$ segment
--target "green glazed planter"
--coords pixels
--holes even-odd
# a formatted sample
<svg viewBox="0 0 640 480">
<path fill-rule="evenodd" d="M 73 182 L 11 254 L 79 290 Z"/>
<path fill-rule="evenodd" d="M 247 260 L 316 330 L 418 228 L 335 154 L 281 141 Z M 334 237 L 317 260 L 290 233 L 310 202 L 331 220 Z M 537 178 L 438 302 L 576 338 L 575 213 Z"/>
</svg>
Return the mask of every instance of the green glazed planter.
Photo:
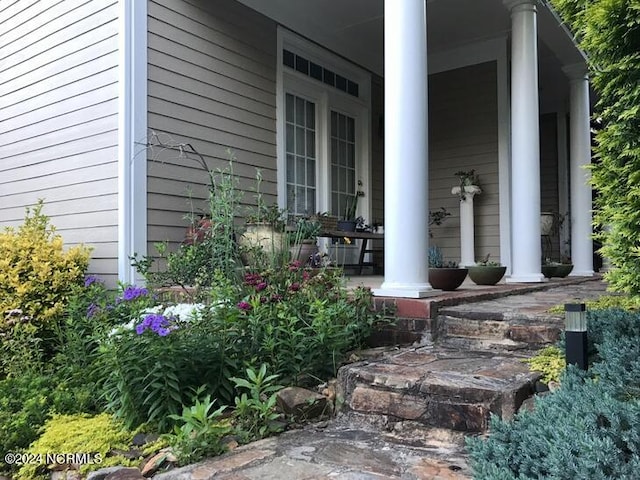
<svg viewBox="0 0 640 480">
<path fill-rule="evenodd" d="M 556 270 L 554 276 L 557 277 L 563 278 L 569 275 L 569 274 L 573 269 L 573 264 L 563 264 L 559 265 L 556 265 Z"/>
<path fill-rule="evenodd" d="M 542 265 L 541 270 L 542 274 L 547 278 L 551 278 L 558 275 L 556 273 L 557 271 L 558 265 Z"/>
<path fill-rule="evenodd" d="M 506 271 L 506 266 L 490 266 L 477 265 L 468 267 L 470 279 L 478 285 L 496 285 L 502 278 Z"/>
</svg>

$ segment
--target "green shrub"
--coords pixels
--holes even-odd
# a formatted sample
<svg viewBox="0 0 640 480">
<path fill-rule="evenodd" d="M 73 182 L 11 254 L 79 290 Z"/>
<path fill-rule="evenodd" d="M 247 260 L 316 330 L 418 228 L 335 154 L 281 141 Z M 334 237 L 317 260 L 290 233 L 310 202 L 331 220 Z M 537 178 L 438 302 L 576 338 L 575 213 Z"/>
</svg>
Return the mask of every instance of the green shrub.
<svg viewBox="0 0 640 480">
<path fill-rule="evenodd" d="M 594 113 L 600 124 L 595 137 L 597 161 L 593 165 L 593 186 L 597 189 L 595 219 L 601 228 L 602 254 L 609 259 L 613 267 L 605 276 L 614 289 L 640 295 L 640 265 L 638 258 L 640 239 L 640 196 L 638 192 L 638 182 L 640 178 L 640 57 L 640 19 L 637 0 L 552 0 L 553 4 L 576 35 L 589 60 L 591 82 L 599 97 Z"/>
<path fill-rule="evenodd" d="M 214 410 L 215 399 L 211 401 L 211 395 L 206 395 L 202 401 L 196 397 L 191 407 L 183 407 L 182 415 L 172 415 L 172 419 L 176 420 L 178 424 L 174 428 L 173 432 L 163 436 L 168 441 L 180 464 L 184 465 L 198 461 L 207 456 L 213 456 L 221 454 L 226 450 L 226 446 L 223 442 L 224 437 L 230 434 L 233 430 L 230 421 L 221 417 L 227 406 L 222 406 Z M 202 389 L 197 392 L 201 393 Z"/>
<path fill-rule="evenodd" d="M 524 361 L 529 364 L 530 370 L 540 372 L 544 375 L 540 380 L 545 383 L 549 383 L 551 381 L 559 381 L 560 377 L 566 368 L 566 360 L 563 350 L 555 346 L 548 346 L 541 350 L 533 357 Z"/>
<path fill-rule="evenodd" d="M 42 213 L 43 202 L 41 200 L 32 210 L 28 209 L 23 224 L 16 230 L 9 228 L 0 234 L 0 329 L 7 329 L 5 315 L 12 310 L 20 310 L 30 323 L 38 329 L 45 328 L 53 320 L 61 316 L 67 303 L 73 285 L 81 283 L 89 261 L 89 249 L 79 245 L 64 251 L 62 238 L 55 233 L 55 228 L 49 224 L 49 218 Z"/>
<path fill-rule="evenodd" d="M 15 377 L 10 377 L 0 381 L 0 452 L 15 452 L 25 448 L 37 438 L 40 429 L 53 412 L 62 413 L 75 413 L 92 410 L 96 390 L 90 385 L 76 385 L 72 387 L 62 379 L 55 376 L 55 373 L 38 374 L 32 373 L 26 373 L 21 376 Z"/>
<path fill-rule="evenodd" d="M 0 333 L 2 340 L 0 347 L 0 378 L 10 375 L 19 375 L 27 371 L 39 371 L 43 363 L 51 359 L 53 346 L 50 341 L 75 286 L 81 283 L 89 261 L 89 249 L 82 246 L 76 246 L 65 251 L 62 238 L 55 234 L 55 228 L 49 224 L 49 218 L 42 213 L 43 204 L 41 200 L 31 212 L 28 208 L 24 222 L 17 230 L 8 228 L 0 235 Z"/>
<path fill-rule="evenodd" d="M 190 400 L 188 393 L 203 385 L 222 404 L 230 404 L 238 392 L 230 378 L 240 376 L 246 366 L 263 364 L 285 384 L 310 384 L 334 375 L 348 351 L 362 345 L 379 315 L 374 311 L 370 292 L 361 288 L 348 294 L 339 273 L 323 273 L 311 278 L 309 272 L 293 264 L 282 268 L 258 273 L 248 272 L 241 288 L 234 287 L 222 274 L 218 284 L 210 292 L 212 299 L 209 307 L 199 306 L 201 313 L 191 318 L 178 318 L 167 310 L 141 315 L 134 328 L 133 324 L 108 338 L 102 346 L 101 356 L 104 387 L 110 408 L 131 427 L 148 422 L 154 423 L 162 432 L 172 429 L 171 415 L 177 415 Z"/>
<path fill-rule="evenodd" d="M 119 465 L 129 466 L 132 461 L 120 455 L 113 455 L 113 449 L 127 451 L 132 440 L 133 434 L 125 429 L 109 415 L 104 413 L 96 416 L 80 415 L 56 415 L 46 422 L 41 436 L 26 451 L 34 457 L 43 460 L 21 466 L 17 479 L 32 480 L 38 478 L 48 478 L 46 472 L 65 463 L 62 458 L 53 458 L 54 462 L 47 462 L 47 454 L 56 453 L 68 453 L 87 454 L 80 466 L 80 472 L 85 473 L 108 466 Z"/>
<path fill-rule="evenodd" d="M 536 478 L 571 479 L 579 478 L 626 479 L 637 478 L 637 472 L 640 467 L 640 360 L 640 315 L 619 310 L 590 312 L 589 332 L 595 352 L 593 365 L 587 373 L 571 367 L 563 377 L 561 389 L 551 395 L 537 399 L 533 412 L 523 411 L 518 413 L 512 422 L 492 418 L 488 440 L 472 439 L 468 443 L 475 479 L 513 479 Z"/>
</svg>

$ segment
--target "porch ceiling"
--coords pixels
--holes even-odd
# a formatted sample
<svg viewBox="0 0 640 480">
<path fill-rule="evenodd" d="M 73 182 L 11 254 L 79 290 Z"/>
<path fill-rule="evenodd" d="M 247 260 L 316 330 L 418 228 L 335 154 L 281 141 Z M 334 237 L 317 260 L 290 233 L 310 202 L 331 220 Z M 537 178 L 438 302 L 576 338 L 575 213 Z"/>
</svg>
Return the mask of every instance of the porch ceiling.
<svg viewBox="0 0 640 480">
<path fill-rule="evenodd" d="M 262 0 L 238 0 L 244 4 L 275 20 L 279 23 L 338 53 L 352 61 L 378 74 L 383 76 L 384 0 Z M 446 51 L 467 44 L 507 35 L 510 29 L 510 15 L 502 0 L 426 0 L 428 4 L 428 47 L 430 52 Z M 561 25 L 556 15 L 544 3 L 538 8 L 539 39 L 545 44 L 541 49 L 541 56 L 552 55 L 556 64 L 569 64 L 583 61 L 583 56 L 575 47 L 567 31 Z"/>
</svg>

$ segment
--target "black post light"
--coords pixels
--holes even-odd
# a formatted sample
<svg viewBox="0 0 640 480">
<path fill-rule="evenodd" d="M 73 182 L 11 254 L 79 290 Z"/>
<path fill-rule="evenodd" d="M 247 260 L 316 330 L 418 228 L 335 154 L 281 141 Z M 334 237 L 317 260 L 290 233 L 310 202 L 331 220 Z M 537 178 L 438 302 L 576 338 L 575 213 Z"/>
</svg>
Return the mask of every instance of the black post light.
<svg viewBox="0 0 640 480">
<path fill-rule="evenodd" d="M 586 307 L 584 303 L 578 304 L 564 304 L 565 316 L 565 330 L 566 352 L 566 359 L 567 365 L 572 364 L 583 370 L 588 370 L 587 345 L 587 324 Z"/>
</svg>

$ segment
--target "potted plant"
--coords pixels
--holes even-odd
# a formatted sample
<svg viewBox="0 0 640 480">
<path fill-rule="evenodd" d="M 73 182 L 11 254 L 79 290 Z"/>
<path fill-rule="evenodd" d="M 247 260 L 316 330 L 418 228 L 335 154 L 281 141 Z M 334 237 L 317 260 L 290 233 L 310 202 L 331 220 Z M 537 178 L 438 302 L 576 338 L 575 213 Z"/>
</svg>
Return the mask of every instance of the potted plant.
<svg viewBox="0 0 640 480">
<path fill-rule="evenodd" d="M 245 218 L 246 226 L 245 231 L 237 241 L 244 252 L 243 258 L 246 263 L 255 263 L 256 255 L 263 253 L 269 255 L 278 256 L 287 248 L 286 237 L 284 232 L 286 213 L 286 209 L 279 208 L 277 204 L 267 205 L 264 201 L 260 188 L 262 179 L 261 173 L 258 169 L 256 177 L 257 178 L 256 197 L 256 205 L 250 208 Z"/>
<path fill-rule="evenodd" d="M 547 258 L 541 269 L 543 274 L 546 278 L 550 278 L 554 277 L 563 278 L 569 275 L 569 274 L 573 269 L 573 265 L 570 259 L 564 259 L 561 262 L 553 261 L 549 258 Z"/>
<path fill-rule="evenodd" d="M 499 262 L 489 261 L 490 255 L 489 253 L 481 261 L 472 266 L 468 267 L 470 279 L 478 285 L 496 285 L 502 278 L 506 271 L 506 266 L 502 266 Z"/>
<path fill-rule="evenodd" d="M 362 185 L 362 181 L 358 180 L 356 192 L 348 197 L 343 216 L 338 222 L 337 229 L 341 231 L 348 231 L 352 232 L 356 230 L 357 207 L 359 198 L 364 196 L 364 191 L 361 190 Z"/>
<path fill-rule="evenodd" d="M 317 221 L 304 217 L 299 217 L 295 223 L 295 225 L 290 233 L 290 246 L 289 251 L 291 255 L 291 260 L 300 262 L 301 264 L 306 265 L 310 263 L 312 258 L 318 251 L 316 243 L 316 238 L 321 230 L 321 224 Z"/>
<path fill-rule="evenodd" d="M 466 194 L 477 194 L 481 192 L 479 185 L 479 176 L 475 172 L 475 168 L 467 171 L 459 171 L 454 174 L 459 180 L 459 185 L 452 190 L 452 194 L 458 194 L 461 201 L 466 200 Z"/>
<path fill-rule="evenodd" d="M 452 261 L 444 261 L 441 250 L 436 246 L 429 247 L 429 281 L 432 287 L 440 290 L 451 291 L 457 289 L 462 283 L 466 277 L 468 272 L 468 268 L 459 268 L 457 263 Z"/>
</svg>

